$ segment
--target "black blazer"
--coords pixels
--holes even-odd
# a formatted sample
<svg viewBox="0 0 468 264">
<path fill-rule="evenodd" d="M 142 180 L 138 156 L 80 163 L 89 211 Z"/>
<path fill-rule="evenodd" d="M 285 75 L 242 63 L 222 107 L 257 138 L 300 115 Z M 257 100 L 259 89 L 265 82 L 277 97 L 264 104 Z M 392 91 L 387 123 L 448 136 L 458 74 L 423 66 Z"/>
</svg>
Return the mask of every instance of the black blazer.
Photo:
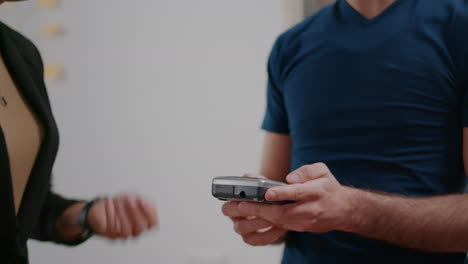
<svg viewBox="0 0 468 264">
<path fill-rule="evenodd" d="M 43 78 L 43 64 L 39 52 L 31 42 L 23 36 L 0 22 L 0 50 L 6 65 L 15 83 L 40 119 L 45 129 L 45 136 L 25 190 L 18 214 L 15 214 L 12 186 L 7 149 L 3 132 L 0 126 L 0 263 L 28 263 L 26 243 L 29 238 L 66 244 L 57 237 L 55 230 L 56 221 L 66 208 L 77 201 L 67 200 L 62 198 L 51 191 L 51 173 L 58 149 L 59 139 L 57 127 L 53 117 L 51 108 Z"/>
</svg>

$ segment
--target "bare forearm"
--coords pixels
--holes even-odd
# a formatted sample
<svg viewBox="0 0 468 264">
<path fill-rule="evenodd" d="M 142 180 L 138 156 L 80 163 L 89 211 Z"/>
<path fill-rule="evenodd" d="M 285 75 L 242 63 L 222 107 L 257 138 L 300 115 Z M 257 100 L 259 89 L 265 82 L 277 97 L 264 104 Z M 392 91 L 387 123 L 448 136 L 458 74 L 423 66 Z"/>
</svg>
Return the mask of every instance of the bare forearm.
<svg viewBox="0 0 468 264">
<path fill-rule="evenodd" d="M 56 227 L 57 233 L 64 241 L 69 241 L 69 242 L 78 240 L 83 231 L 83 230 L 79 222 L 79 215 L 86 203 L 76 203 L 67 208 L 57 221 Z"/>
<path fill-rule="evenodd" d="M 404 247 L 427 251 L 440 252 L 463 252 L 468 250 L 468 195 L 452 195 L 428 198 L 411 198 L 380 194 L 349 188 L 354 206 L 354 213 L 350 216 L 350 226 L 345 230 L 367 237 L 384 241 Z"/>
<path fill-rule="evenodd" d="M 270 133 L 266 133 L 263 150 L 260 174 L 272 180 L 281 181 L 285 181 L 286 175 L 290 172 L 291 156 L 291 141 L 290 136 L 286 135 Z"/>
</svg>

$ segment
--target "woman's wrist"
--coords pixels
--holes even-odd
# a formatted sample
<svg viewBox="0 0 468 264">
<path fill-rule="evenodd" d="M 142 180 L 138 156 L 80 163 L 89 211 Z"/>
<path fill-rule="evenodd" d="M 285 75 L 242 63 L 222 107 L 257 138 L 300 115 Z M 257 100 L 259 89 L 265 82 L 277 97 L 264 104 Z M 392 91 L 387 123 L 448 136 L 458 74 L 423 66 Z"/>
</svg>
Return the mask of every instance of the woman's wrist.
<svg viewBox="0 0 468 264">
<path fill-rule="evenodd" d="M 82 236 L 84 230 L 80 223 L 80 214 L 86 204 L 85 202 L 79 202 L 74 204 L 73 204 L 66 209 L 57 221 L 56 227 L 57 235 L 65 241 L 69 242 L 79 240 Z"/>
</svg>

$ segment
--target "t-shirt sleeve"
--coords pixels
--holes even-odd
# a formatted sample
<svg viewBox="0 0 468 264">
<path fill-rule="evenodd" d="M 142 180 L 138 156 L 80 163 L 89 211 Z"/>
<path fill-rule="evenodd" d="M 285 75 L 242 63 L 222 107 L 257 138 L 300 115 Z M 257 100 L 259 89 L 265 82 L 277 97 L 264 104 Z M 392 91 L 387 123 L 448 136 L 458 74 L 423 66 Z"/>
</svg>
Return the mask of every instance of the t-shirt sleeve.
<svg viewBox="0 0 468 264">
<path fill-rule="evenodd" d="M 287 113 L 284 100 L 283 91 L 280 80 L 281 74 L 281 68 L 279 56 L 280 54 L 280 49 L 279 38 L 271 51 L 268 63 L 268 74 L 267 97 L 266 111 L 262 125 L 262 129 L 269 132 L 284 134 L 289 134 L 289 125 Z"/>
<path fill-rule="evenodd" d="M 463 93 L 462 110 L 462 122 L 464 127 L 468 127 L 468 34 L 467 30 L 468 26 L 468 0 L 461 0 L 457 1 L 457 5 L 455 8 L 455 15 L 453 19 L 453 23 L 451 37 L 450 41 L 452 50 L 452 55 L 454 59 L 456 65 L 457 73 L 457 78 L 460 85 Z"/>
<path fill-rule="evenodd" d="M 464 91 L 464 95 L 462 105 L 462 118 L 463 127 L 468 127 L 468 80 L 465 80 L 462 84 L 462 88 Z M 466 73 L 467 75 L 468 73 L 468 72 Z"/>
</svg>

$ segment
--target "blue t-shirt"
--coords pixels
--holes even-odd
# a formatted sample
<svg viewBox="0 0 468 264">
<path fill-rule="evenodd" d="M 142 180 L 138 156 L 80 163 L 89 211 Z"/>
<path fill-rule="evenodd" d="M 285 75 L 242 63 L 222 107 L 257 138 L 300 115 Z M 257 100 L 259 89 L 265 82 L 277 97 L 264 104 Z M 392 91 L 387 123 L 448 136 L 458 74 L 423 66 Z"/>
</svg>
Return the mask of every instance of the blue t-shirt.
<svg viewBox="0 0 468 264">
<path fill-rule="evenodd" d="M 377 17 L 370 20 L 363 17 L 344 0 L 340 1 L 323 9 L 280 36 L 273 48 L 268 64 L 269 82 L 267 94 L 267 109 L 262 128 L 267 131 L 290 135 L 292 139 L 292 169 L 318 162 L 326 163 L 340 183 L 358 188 L 412 196 L 430 196 L 460 192 L 464 189 L 465 177 L 462 159 L 462 129 L 468 125 L 468 97 L 466 91 L 468 87 L 468 0 L 398 0 Z M 438 254 L 415 251 L 364 238 L 353 234 L 336 231 L 324 234 L 301 233 L 291 232 L 287 240 L 283 260 L 283 264 L 374 263 L 464 263 L 465 254 Z"/>
</svg>

